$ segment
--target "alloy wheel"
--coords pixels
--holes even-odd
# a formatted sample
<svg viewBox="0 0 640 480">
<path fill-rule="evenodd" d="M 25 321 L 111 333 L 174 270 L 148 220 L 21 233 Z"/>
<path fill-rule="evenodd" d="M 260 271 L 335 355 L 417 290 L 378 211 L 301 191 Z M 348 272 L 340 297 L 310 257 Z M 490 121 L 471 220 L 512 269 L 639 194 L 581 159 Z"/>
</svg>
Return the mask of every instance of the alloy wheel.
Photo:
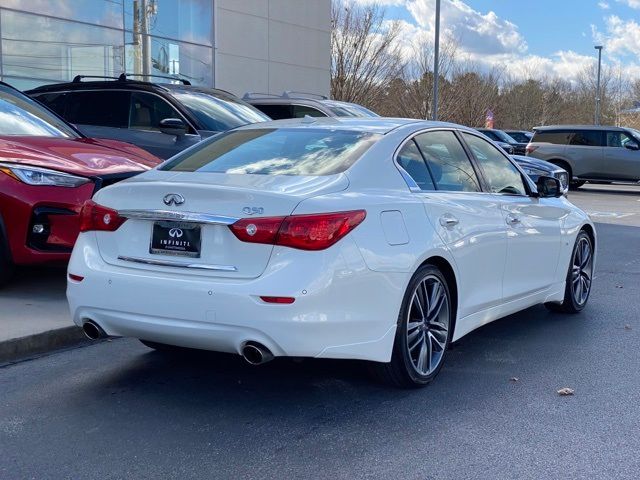
<svg viewBox="0 0 640 480">
<path fill-rule="evenodd" d="M 579 239 L 574 252 L 572 265 L 571 284 L 573 298 L 577 305 L 581 306 L 585 304 L 589 295 L 591 286 L 593 269 L 593 255 L 591 243 L 586 236 Z"/>
<path fill-rule="evenodd" d="M 415 371 L 421 375 L 429 375 L 437 369 L 442 360 L 446 348 L 450 325 L 450 304 L 447 290 L 440 279 L 434 275 L 427 275 L 418 283 L 413 292 L 407 313 L 406 332 L 407 339 L 406 344 L 407 352 Z"/>
</svg>

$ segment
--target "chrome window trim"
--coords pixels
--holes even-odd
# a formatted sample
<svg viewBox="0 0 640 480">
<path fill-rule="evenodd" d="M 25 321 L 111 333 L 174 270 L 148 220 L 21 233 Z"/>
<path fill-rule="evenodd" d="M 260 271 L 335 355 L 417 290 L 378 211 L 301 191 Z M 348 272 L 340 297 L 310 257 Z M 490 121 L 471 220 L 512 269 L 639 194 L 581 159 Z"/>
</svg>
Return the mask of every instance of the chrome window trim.
<svg viewBox="0 0 640 480">
<path fill-rule="evenodd" d="M 129 219 L 159 221 L 175 221 L 191 223 L 218 225 L 230 225 L 238 221 L 239 217 L 233 217 L 220 215 L 192 212 L 184 212 L 165 210 L 119 210 L 118 215 Z"/>
<path fill-rule="evenodd" d="M 238 271 L 237 267 L 230 265 L 199 264 L 189 263 L 184 263 L 176 261 L 148 259 L 139 257 L 123 256 L 122 255 L 117 257 L 119 260 L 142 264 L 157 266 L 162 266 L 183 268 L 204 270 L 213 271 L 234 272 Z"/>
</svg>

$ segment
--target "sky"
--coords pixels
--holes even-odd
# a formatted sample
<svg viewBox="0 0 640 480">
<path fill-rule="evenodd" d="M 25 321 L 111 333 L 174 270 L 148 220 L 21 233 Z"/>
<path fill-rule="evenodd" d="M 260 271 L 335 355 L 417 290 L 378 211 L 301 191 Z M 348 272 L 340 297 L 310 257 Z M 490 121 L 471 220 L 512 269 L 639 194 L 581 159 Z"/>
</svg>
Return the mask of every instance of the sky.
<svg viewBox="0 0 640 480">
<path fill-rule="evenodd" d="M 571 80 L 587 66 L 594 64 L 597 54 L 594 45 L 603 45 L 603 64 L 622 69 L 622 74 L 630 80 L 640 79 L 640 0 L 442 0 L 441 29 L 443 37 L 455 39 L 460 53 L 470 60 L 486 68 L 501 67 L 514 77 L 531 76 L 535 77 L 558 76 Z M 351 0 L 359 4 L 378 3 L 385 7 L 385 15 L 388 20 L 402 21 L 404 42 L 409 43 L 423 35 L 427 38 L 433 38 L 435 0 Z"/>
</svg>

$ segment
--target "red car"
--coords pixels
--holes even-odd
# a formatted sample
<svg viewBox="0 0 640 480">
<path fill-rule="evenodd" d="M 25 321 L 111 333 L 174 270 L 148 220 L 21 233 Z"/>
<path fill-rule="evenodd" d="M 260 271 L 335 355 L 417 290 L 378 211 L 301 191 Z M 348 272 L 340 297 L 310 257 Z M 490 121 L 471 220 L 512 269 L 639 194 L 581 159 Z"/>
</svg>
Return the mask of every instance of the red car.
<svg viewBox="0 0 640 480">
<path fill-rule="evenodd" d="M 14 265 L 24 265 L 66 263 L 79 231 L 79 213 L 83 202 L 91 198 L 98 189 L 147 170 L 160 163 L 160 159 L 133 145 L 113 140 L 87 138 L 46 108 L 7 84 L 0 82 L 0 285 L 10 278 Z"/>
</svg>

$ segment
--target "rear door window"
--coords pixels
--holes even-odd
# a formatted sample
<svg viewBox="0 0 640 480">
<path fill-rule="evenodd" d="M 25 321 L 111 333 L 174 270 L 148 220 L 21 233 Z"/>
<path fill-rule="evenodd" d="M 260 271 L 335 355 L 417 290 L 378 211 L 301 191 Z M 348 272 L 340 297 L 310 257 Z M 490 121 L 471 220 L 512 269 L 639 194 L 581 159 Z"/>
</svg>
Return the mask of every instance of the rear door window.
<svg viewBox="0 0 640 480">
<path fill-rule="evenodd" d="M 452 131 L 434 131 L 416 135 L 415 140 L 426 162 L 438 190 L 476 192 L 481 191 L 480 183 L 471 162 L 459 141 Z"/>
<path fill-rule="evenodd" d="M 435 190 L 435 186 L 424 159 L 414 140 L 411 140 L 405 144 L 396 157 L 398 163 L 405 171 L 411 177 L 421 190 L 427 190 L 425 191 Z"/>
<path fill-rule="evenodd" d="M 124 128 L 128 128 L 129 120 L 129 103 L 130 93 L 125 91 L 85 91 L 81 92 L 69 92 L 66 110 L 66 118 L 70 123 L 84 125 Z"/>
<path fill-rule="evenodd" d="M 229 131 L 202 142 L 195 147 L 177 155 L 160 169 L 172 171 L 191 172 L 210 172 L 234 174 L 288 175 L 329 175 L 339 173 L 349 168 L 372 145 L 379 139 L 382 135 L 359 131 L 323 129 L 254 128 L 252 129 Z"/>
<path fill-rule="evenodd" d="M 531 142 L 538 142 L 565 145 L 569 144 L 569 140 L 574 132 L 567 130 L 545 130 L 543 131 L 535 131 Z"/>
<path fill-rule="evenodd" d="M 594 130 L 579 130 L 574 132 L 570 139 L 569 144 L 573 146 L 603 146 L 602 141 L 602 131 Z"/>
</svg>

